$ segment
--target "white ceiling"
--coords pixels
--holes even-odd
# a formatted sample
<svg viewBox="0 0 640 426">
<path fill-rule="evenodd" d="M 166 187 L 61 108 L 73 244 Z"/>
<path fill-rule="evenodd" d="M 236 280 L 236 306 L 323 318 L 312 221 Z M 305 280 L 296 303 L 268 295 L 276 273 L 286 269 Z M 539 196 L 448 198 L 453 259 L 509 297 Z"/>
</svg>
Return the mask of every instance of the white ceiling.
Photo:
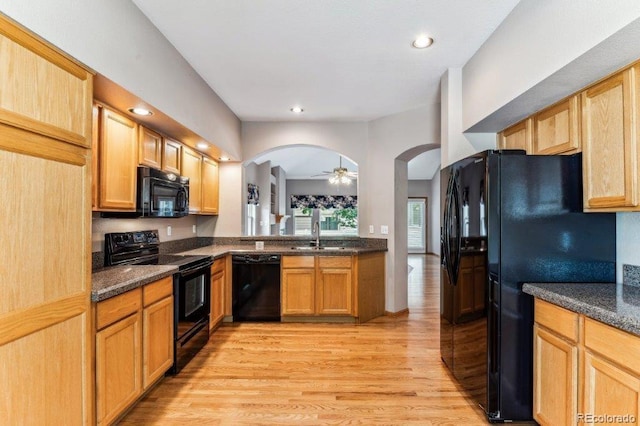
<svg viewBox="0 0 640 426">
<path fill-rule="evenodd" d="M 440 102 L 439 95 L 440 79 L 447 68 L 463 66 L 520 0 L 206 0 L 132 0 L 242 121 L 366 121 Z M 338 166 L 338 154 L 329 150 L 298 147 L 272 151 L 253 160 L 257 163 L 269 161 L 284 168 L 289 178 L 303 179 Z M 408 166 L 409 179 L 431 179 L 439 165 L 440 150 L 417 156 Z M 413 39 L 424 32 L 435 39 L 434 43 L 429 49 L 419 50 L 410 47 Z M 304 114 L 294 115 L 288 110 L 295 105 L 303 106 Z M 350 171 L 358 170 L 356 164 L 344 162 Z"/>
</svg>

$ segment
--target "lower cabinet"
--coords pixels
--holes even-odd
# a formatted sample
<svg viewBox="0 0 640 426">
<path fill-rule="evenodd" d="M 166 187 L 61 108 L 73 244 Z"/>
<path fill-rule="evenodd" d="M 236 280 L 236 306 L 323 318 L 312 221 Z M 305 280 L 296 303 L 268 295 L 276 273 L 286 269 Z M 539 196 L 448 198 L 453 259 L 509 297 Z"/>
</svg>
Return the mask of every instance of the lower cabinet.
<svg viewBox="0 0 640 426">
<path fill-rule="evenodd" d="M 578 406 L 578 343 L 578 314 L 536 299 L 535 312 L 536 322 L 534 326 L 534 357 L 533 361 L 534 375 L 534 417 L 541 425 L 575 425 Z"/>
<path fill-rule="evenodd" d="M 96 304 L 96 413 L 98 425 L 110 424 L 115 420 L 170 368 L 173 362 L 173 291 L 172 278 L 168 277 Z"/>
<path fill-rule="evenodd" d="M 282 316 L 354 316 L 353 299 L 352 256 L 282 256 L 282 278 L 281 282 L 282 294 Z"/>
<path fill-rule="evenodd" d="M 640 357 L 640 337 L 628 333 L 546 302 L 536 299 L 535 304 L 534 349 L 534 419 L 542 425 L 563 425 L 611 423 L 640 424 L 640 366 L 637 361 Z"/>
<path fill-rule="evenodd" d="M 211 272 L 211 290 L 210 319 L 210 323 L 209 330 L 211 331 L 219 326 L 222 322 L 225 315 L 224 309 L 225 303 L 226 273 L 226 258 L 215 259 Z"/>
</svg>

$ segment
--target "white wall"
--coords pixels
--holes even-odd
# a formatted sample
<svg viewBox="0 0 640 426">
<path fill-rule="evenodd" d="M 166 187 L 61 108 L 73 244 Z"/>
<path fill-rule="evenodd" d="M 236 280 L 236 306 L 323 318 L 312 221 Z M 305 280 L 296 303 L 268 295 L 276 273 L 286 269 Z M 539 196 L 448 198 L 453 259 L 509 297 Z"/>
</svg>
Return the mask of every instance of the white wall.
<svg viewBox="0 0 640 426">
<path fill-rule="evenodd" d="M 146 218 L 129 219 L 109 218 L 101 218 L 99 213 L 93 213 L 92 218 L 92 252 L 104 251 L 104 234 L 114 232 L 125 232 L 151 230 L 159 230 L 159 240 L 163 242 L 195 237 L 198 235 L 193 232 L 193 225 L 197 224 L 196 216 L 191 215 L 181 218 L 168 219 Z M 171 226 L 171 236 L 167 235 L 167 226 Z"/>
<path fill-rule="evenodd" d="M 234 158 L 241 159 L 240 132 L 240 121 L 235 115 L 191 67 L 186 61 L 130 0 L 84 0 L 5 0 L 0 3 L 0 11 L 22 24 L 80 61 L 155 107 L 186 127 L 230 154 Z"/>
<path fill-rule="evenodd" d="M 244 200 L 246 200 L 246 186 L 243 186 L 243 181 L 242 176 L 243 168 L 241 163 L 229 163 L 221 162 L 219 165 L 219 216 L 198 216 L 197 223 L 197 232 L 198 236 L 207 237 L 236 237 L 243 234 L 243 222 L 236 219 L 244 216 Z"/>
<path fill-rule="evenodd" d="M 469 129 L 496 113 L 501 112 L 473 131 L 496 132 L 543 107 L 575 91 L 640 56 L 640 44 L 635 33 L 635 39 L 618 40 L 595 53 L 592 59 L 587 61 L 586 54 L 599 44 L 626 26 L 635 22 L 636 28 L 640 14 L 640 3 L 636 0 L 592 0 L 570 1 L 544 0 L 522 0 L 513 10 L 477 52 L 463 67 L 463 129 Z M 566 67 L 575 60 L 582 62 L 580 67 Z M 558 73 L 562 73 L 556 78 L 551 78 Z M 522 102 L 516 102 L 518 98 L 523 98 Z"/>
</svg>

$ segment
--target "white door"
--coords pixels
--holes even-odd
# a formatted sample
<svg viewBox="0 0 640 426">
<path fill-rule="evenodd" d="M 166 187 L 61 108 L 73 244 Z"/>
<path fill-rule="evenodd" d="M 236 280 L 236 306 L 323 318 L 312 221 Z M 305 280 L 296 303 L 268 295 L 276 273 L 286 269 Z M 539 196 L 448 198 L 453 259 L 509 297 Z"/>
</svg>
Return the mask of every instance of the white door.
<svg viewBox="0 0 640 426">
<path fill-rule="evenodd" d="M 408 206 L 407 210 L 408 214 L 408 218 L 407 222 L 408 226 L 408 253 L 426 253 L 426 230 L 427 226 L 426 219 L 426 198 L 412 198 L 408 200 Z"/>
</svg>

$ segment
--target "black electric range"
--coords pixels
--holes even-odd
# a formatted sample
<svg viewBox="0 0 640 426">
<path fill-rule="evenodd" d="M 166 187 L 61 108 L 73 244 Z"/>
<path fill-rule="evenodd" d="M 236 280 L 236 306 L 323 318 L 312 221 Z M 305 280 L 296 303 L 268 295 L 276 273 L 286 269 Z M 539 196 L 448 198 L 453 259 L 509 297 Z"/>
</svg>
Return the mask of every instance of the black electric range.
<svg viewBox="0 0 640 426">
<path fill-rule="evenodd" d="M 201 255 L 185 255 L 159 254 L 159 243 L 158 230 L 142 231 L 105 234 L 105 266 L 130 265 L 173 265 L 178 266 L 178 270 L 173 276 L 174 314 L 174 364 L 169 372 L 176 375 L 196 354 L 208 342 L 209 332 L 210 298 L 210 279 L 212 260 L 211 256 Z"/>
</svg>

